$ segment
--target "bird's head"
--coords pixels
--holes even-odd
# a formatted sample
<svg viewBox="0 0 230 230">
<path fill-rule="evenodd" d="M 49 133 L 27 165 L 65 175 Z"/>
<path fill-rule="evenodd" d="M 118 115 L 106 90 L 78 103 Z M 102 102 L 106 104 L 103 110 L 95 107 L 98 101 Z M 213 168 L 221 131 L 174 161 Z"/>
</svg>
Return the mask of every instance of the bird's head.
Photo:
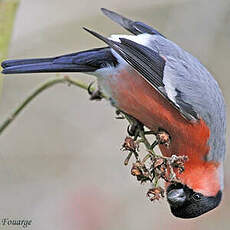
<svg viewBox="0 0 230 230">
<path fill-rule="evenodd" d="M 187 186 L 180 183 L 176 183 L 168 186 L 167 191 L 167 199 L 171 209 L 172 214 L 177 217 L 182 218 L 194 218 L 199 216 L 217 207 L 221 201 L 222 193 L 220 189 L 215 196 L 208 196 L 201 194 L 203 193 L 196 192 Z"/>
</svg>

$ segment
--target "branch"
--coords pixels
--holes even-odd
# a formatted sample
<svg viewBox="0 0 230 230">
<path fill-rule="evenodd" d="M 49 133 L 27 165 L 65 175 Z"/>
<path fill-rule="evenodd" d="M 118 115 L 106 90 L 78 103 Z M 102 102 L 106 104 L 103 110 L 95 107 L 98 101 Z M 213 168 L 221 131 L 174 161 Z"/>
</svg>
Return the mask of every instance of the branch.
<svg viewBox="0 0 230 230">
<path fill-rule="evenodd" d="M 2 133 L 11 123 L 33 99 L 37 96 L 42 92 L 47 89 L 57 84 L 61 83 L 65 83 L 76 86 L 83 89 L 88 90 L 88 85 L 84 83 L 77 80 L 75 80 L 67 76 L 63 76 L 65 77 L 58 77 L 51 79 L 47 80 L 46 82 L 42 84 L 37 88 L 24 100 L 22 102 L 6 119 L 0 126 L 0 136 Z M 91 87 L 91 91 L 95 91 L 95 89 Z M 102 96 L 103 98 L 107 98 L 103 95 Z"/>
</svg>

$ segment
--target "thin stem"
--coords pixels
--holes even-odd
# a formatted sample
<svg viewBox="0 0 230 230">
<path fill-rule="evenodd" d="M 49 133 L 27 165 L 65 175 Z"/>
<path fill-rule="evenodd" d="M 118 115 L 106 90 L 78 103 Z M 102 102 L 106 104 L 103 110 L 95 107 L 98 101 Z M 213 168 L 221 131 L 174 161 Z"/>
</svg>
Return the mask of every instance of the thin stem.
<svg viewBox="0 0 230 230">
<path fill-rule="evenodd" d="M 159 144 L 159 141 L 157 140 L 155 140 L 150 147 L 151 151 L 152 150 Z"/>
<path fill-rule="evenodd" d="M 159 178 L 156 176 L 155 175 L 154 183 L 154 187 L 158 187 Z"/>
<path fill-rule="evenodd" d="M 143 141 L 143 142 L 148 150 L 151 149 L 151 145 L 145 136 L 144 131 L 140 130 L 139 133 L 139 135 Z"/>
<path fill-rule="evenodd" d="M 128 163 L 133 153 L 131 152 L 130 151 L 127 157 L 124 162 L 124 164 L 125 166 L 129 164 Z"/>
<path fill-rule="evenodd" d="M 156 135 L 156 132 L 152 131 L 145 131 L 144 134 L 147 135 Z"/>
<path fill-rule="evenodd" d="M 73 85 L 86 90 L 88 89 L 88 85 L 84 83 L 77 80 L 71 79 L 70 77 L 66 76 L 62 77 L 58 77 L 51 79 L 47 80 L 46 82 L 42 84 L 37 88 L 18 106 L 16 108 L 6 119 L 0 126 L 0 136 L 2 133 L 20 113 L 32 100 L 42 92 L 47 89 L 57 84 L 62 83 L 67 83 L 71 85 Z M 90 89 L 94 90 L 96 89 L 92 88 Z M 104 95 L 102 96 L 107 99 Z"/>
</svg>

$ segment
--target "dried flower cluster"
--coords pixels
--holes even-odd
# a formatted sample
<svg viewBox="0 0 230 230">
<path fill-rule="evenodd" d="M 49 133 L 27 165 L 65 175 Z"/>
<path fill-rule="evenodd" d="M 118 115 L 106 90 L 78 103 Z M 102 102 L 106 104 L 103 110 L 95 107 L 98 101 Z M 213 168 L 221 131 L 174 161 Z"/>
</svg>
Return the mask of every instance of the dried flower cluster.
<svg viewBox="0 0 230 230">
<path fill-rule="evenodd" d="M 166 131 L 162 130 L 155 134 L 156 141 L 151 145 L 144 135 L 154 134 L 150 131 L 145 132 L 143 126 L 139 126 L 135 121 L 135 119 L 126 114 L 123 114 L 131 124 L 131 133 L 128 127 L 128 133 L 133 135 L 133 137 L 129 136 L 126 137 L 121 149 L 128 152 L 128 155 L 123 163 L 127 166 L 129 162 L 132 155 L 135 157 L 135 161 L 132 165 L 131 171 L 131 175 L 135 176 L 137 180 L 142 184 L 145 182 L 149 182 L 152 186 L 152 188 L 148 190 L 147 195 L 151 201 L 159 200 L 159 199 L 164 197 L 165 191 L 162 187 L 159 186 L 159 180 L 163 180 L 166 182 L 174 183 L 179 181 L 176 176 L 176 172 L 181 173 L 184 171 L 184 163 L 188 160 L 187 156 L 178 156 L 174 155 L 170 157 L 166 157 L 158 155 L 153 150 L 158 144 L 162 144 L 169 148 L 170 144 L 170 136 Z M 146 146 L 147 153 L 141 160 L 140 156 L 140 152 L 139 145 L 142 143 Z"/>
</svg>

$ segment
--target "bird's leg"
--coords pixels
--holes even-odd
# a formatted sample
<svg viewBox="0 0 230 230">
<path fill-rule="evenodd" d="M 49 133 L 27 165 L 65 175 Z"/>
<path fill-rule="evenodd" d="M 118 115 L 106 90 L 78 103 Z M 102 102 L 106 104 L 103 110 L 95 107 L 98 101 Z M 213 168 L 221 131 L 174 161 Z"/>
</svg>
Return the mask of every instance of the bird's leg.
<svg viewBox="0 0 230 230">
<path fill-rule="evenodd" d="M 140 131 L 144 131 L 144 127 L 143 124 L 134 118 L 131 117 L 132 121 L 131 123 L 130 121 L 130 125 L 127 127 L 127 131 L 130 136 L 134 137 L 134 140 L 138 140 L 137 139 L 140 135 L 139 136 Z"/>
<path fill-rule="evenodd" d="M 92 86 L 94 83 L 95 82 L 91 82 L 88 87 L 88 92 L 90 96 L 90 100 L 99 100 L 103 99 L 103 95 L 101 91 L 99 90 L 92 90 Z"/>
</svg>

